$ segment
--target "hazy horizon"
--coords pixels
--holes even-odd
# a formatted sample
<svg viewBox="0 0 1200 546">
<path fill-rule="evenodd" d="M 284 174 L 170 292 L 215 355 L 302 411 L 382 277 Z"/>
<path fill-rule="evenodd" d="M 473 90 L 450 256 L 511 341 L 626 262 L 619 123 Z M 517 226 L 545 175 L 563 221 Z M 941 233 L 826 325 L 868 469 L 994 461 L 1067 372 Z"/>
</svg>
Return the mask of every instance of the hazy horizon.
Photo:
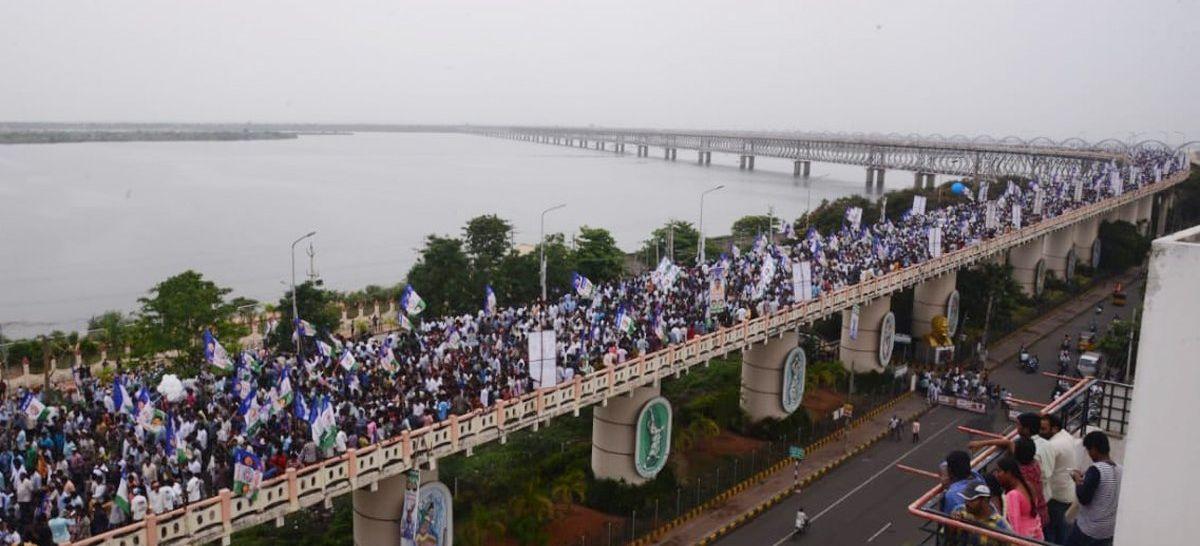
<svg viewBox="0 0 1200 546">
<path fill-rule="evenodd" d="M 264 0 L 207 3 L 67 0 L 53 3 L 10 2 L 0 5 L 1 69 L 8 77 L 0 93 L 0 119 L 14 122 L 131 123 L 362 123 L 578 125 L 979 135 L 1099 139 L 1110 137 L 1180 141 L 1200 134 L 1200 108 L 1189 92 L 1200 80 L 1200 61 L 1188 23 L 1200 17 L 1200 3 L 1189 1 L 1050 3 L 1028 1 L 959 3 L 941 1 L 834 3 L 738 2 L 615 2 L 565 5 L 553 2 L 417 2 L 281 3 Z"/>
</svg>

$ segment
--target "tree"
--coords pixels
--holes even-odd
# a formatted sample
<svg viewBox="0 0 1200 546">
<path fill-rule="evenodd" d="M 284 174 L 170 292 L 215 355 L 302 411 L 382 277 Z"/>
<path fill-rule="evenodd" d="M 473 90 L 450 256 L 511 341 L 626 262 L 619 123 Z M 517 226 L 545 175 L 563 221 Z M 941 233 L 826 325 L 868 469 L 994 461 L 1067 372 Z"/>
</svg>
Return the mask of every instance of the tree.
<svg viewBox="0 0 1200 546">
<path fill-rule="evenodd" d="M 218 336 L 235 339 L 244 332 L 230 321 L 235 308 L 223 298 L 231 291 L 203 278 L 200 273 L 189 270 L 162 281 L 150 290 L 150 296 L 138 299 L 141 305 L 139 320 L 145 326 L 147 335 L 147 350 L 156 353 L 178 351 L 181 364 L 198 362 L 202 354 L 201 333 L 205 327 L 212 327 Z"/>
<path fill-rule="evenodd" d="M 576 468 L 561 475 L 552 482 L 551 487 L 551 498 L 554 502 L 565 510 L 569 509 L 572 504 L 583 500 L 586 495 L 586 479 L 583 469 Z"/>
<path fill-rule="evenodd" d="M 484 546 L 500 542 L 505 536 L 507 529 L 504 523 L 504 512 L 498 509 L 475 504 L 472 508 L 468 521 L 456 530 L 455 539 L 460 540 L 466 546 Z"/>
<path fill-rule="evenodd" d="M 87 328 L 96 338 L 102 347 L 108 354 L 108 358 L 114 358 L 117 369 L 120 369 L 125 351 L 125 347 L 134 344 L 135 334 L 131 319 L 127 317 L 120 311 L 108 311 L 100 315 L 89 319 Z"/>
<path fill-rule="evenodd" d="M 741 218 L 734 222 L 732 229 L 732 235 L 736 238 L 749 238 L 754 237 L 760 234 L 766 234 L 773 231 L 778 232 L 781 228 L 782 222 L 780 218 L 766 215 L 748 215 Z"/>
<path fill-rule="evenodd" d="M 1131 267 L 1142 263 L 1150 249 L 1150 240 L 1140 235 L 1134 225 L 1123 221 L 1115 222 L 1101 222 L 1099 230 L 1099 237 L 1101 241 L 1100 268 L 1113 273 L 1120 273 Z"/>
<path fill-rule="evenodd" d="M 616 245 L 615 240 L 608 230 L 600 228 L 591 228 L 587 226 L 581 226 L 579 235 L 576 239 L 575 260 L 579 273 L 587 277 L 594 282 L 606 282 L 618 279 L 624 272 L 624 254 Z"/>
<path fill-rule="evenodd" d="M 482 215 L 470 219 L 464 227 L 463 232 L 466 252 L 477 272 L 484 272 L 489 271 L 499 263 L 511 248 L 512 225 L 507 221 L 495 215 Z"/>
<path fill-rule="evenodd" d="M 808 226 L 815 227 L 821 234 L 826 235 L 839 229 L 844 223 L 846 209 L 853 207 L 863 208 L 862 225 L 871 225 L 879 220 L 879 206 L 866 198 L 858 195 L 854 195 L 837 199 L 831 202 L 823 199 L 819 206 L 797 219 L 794 224 L 801 237 Z M 889 210 L 893 209 L 889 200 Z"/>
<path fill-rule="evenodd" d="M 323 288 L 323 281 L 318 279 L 297 285 L 296 290 L 296 310 L 300 318 L 313 325 L 317 332 L 327 334 L 339 330 L 341 313 L 334 299 L 335 294 Z M 292 291 L 288 290 L 279 302 L 277 308 L 280 314 L 280 322 L 267 339 L 267 344 L 274 350 L 284 352 L 294 352 L 295 343 L 292 338 L 295 323 L 292 311 Z"/>
<path fill-rule="evenodd" d="M 550 536 L 545 528 L 545 522 L 552 517 L 554 510 L 554 504 L 542 491 L 543 485 L 540 480 L 530 476 L 525 482 L 521 490 L 510 502 L 508 511 L 509 519 L 508 527 L 513 537 L 523 544 L 545 544 Z"/>
<path fill-rule="evenodd" d="M 1127 360 L 1130 355 L 1129 346 L 1131 339 L 1136 343 L 1140 333 L 1140 322 L 1132 320 L 1118 320 L 1111 324 L 1104 336 L 1097 342 L 1097 349 L 1104 354 L 1109 372 L 1121 371 L 1121 381 L 1127 381 L 1130 379 L 1123 376 Z M 1136 351 L 1132 353 L 1134 360 L 1129 369 L 1133 370 L 1136 363 Z"/>
<path fill-rule="evenodd" d="M 982 332 L 997 328 L 1006 330 L 1011 327 L 1014 313 L 1026 298 L 1012 275 L 1012 266 L 985 262 L 972 268 L 962 269 L 958 272 L 957 285 L 960 295 L 960 312 L 965 318 L 963 325 Z"/>
<path fill-rule="evenodd" d="M 672 219 L 667 222 L 664 226 L 654 230 L 642 252 L 650 256 L 654 256 L 657 248 L 659 256 L 666 256 L 669 243 L 673 237 L 673 251 L 672 260 L 678 264 L 690 264 L 695 263 L 697 256 L 697 242 L 699 238 L 699 232 L 690 222 Z M 712 242 L 710 237 L 705 250 L 708 256 L 715 258 L 722 252 L 720 245 Z"/>
<path fill-rule="evenodd" d="M 453 313 L 473 312 L 479 309 L 482 294 L 472 290 L 470 262 L 460 239 L 429 235 L 417 261 L 409 270 L 407 280 L 422 297 L 427 305 L 426 316 L 441 316 Z"/>
</svg>

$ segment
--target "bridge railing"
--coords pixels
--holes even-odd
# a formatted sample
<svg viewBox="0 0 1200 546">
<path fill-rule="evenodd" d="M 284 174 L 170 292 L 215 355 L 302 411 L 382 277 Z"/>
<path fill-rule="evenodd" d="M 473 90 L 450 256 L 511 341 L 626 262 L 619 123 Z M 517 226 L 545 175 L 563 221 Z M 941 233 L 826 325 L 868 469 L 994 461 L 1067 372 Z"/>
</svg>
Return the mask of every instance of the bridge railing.
<svg viewBox="0 0 1200 546">
<path fill-rule="evenodd" d="M 775 313 L 745 321 L 627 361 L 515 399 L 498 400 L 492 407 L 454 416 L 433 425 L 413 430 L 364 449 L 350 449 L 344 454 L 264 481 L 256 498 L 235 497 L 226 489 L 209 499 L 80 541 L 77 545 L 137 546 L 208 541 L 253 526 L 361 487 L 366 487 L 420 465 L 435 465 L 437 460 L 496 440 L 502 441 L 512 432 L 541 425 L 555 417 L 571 413 L 673 375 L 694 366 L 748 347 L 857 304 L 862 304 L 980 260 L 1020 244 L 1175 185 L 1187 178 L 1184 172 L 1147 186 L 978 243 L 949 252 L 942 257 L 866 280 L 784 308 Z"/>
</svg>

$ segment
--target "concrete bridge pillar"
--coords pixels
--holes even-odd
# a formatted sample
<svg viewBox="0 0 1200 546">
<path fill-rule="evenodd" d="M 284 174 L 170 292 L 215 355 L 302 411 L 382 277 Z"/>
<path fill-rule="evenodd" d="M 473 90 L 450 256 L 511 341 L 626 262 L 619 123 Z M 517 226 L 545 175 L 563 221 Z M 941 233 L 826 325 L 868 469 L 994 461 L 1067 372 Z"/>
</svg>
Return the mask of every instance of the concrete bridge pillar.
<svg viewBox="0 0 1200 546">
<path fill-rule="evenodd" d="M 1131 202 L 1120 208 L 1120 218 L 1121 220 L 1137 226 L 1138 216 L 1138 206 L 1136 202 Z"/>
<path fill-rule="evenodd" d="M 1053 272 L 1058 279 L 1069 280 L 1074 274 L 1077 258 L 1074 248 L 1074 230 L 1069 228 L 1052 232 L 1046 235 L 1043 252 L 1047 271 Z"/>
<path fill-rule="evenodd" d="M 956 331 L 958 319 L 958 293 L 956 289 L 957 273 L 953 271 L 943 275 L 915 285 L 914 290 L 912 313 L 912 336 L 915 342 L 924 343 L 925 338 L 932 332 L 932 320 L 938 316 L 946 316 L 949 322 L 949 332 L 952 337 Z"/>
<path fill-rule="evenodd" d="M 881 168 L 869 167 L 866 174 L 866 186 L 869 190 L 873 183 L 877 190 L 882 190 L 884 185 L 885 175 L 885 170 Z"/>
<path fill-rule="evenodd" d="M 799 346 L 799 334 L 793 331 L 784 333 L 780 338 L 771 339 L 764 343 L 756 344 L 742 352 L 741 382 L 741 406 L 753 421 L 758 421 L 767 418 L 781 419 L 787 417 L 798 408 L 803 397 L 806 362 L 804 352 Z"/>
<path fill-rule="evenodd" d="M 810 173 L 811 162 L 803 160 L 795 160 L 794 163 L 794 168 L 793 175 L 796 176 L 809 177 Z"/>
<path fill-rule="evenodd" d="M 704 165 L 705 152 L 703 151 L 698 151 L 698 155 L 697 159 L 698 165 Z"/>
<path fill-rule="evenodd" d="M 671 404 L 660 395 L 660 389 L 656 386 L 634 388 L 628 395 L 621 395 L 608 399 L 606 405 L 595 407 L 593 413 L 593 439 L 591 465 L 596 478 L 618 480 L 637 485 L 650 480 L 664 467 L 670 450 L 672 419 Z"/>
<path fill-rule="evenodd" d="M 1073 237 L 1074 241 L 1074 247 L 1076 258 L 1083 264 L 1091 264 L 1092 258 L 1093 244 L 1098 240 L 1098 230 L 1100 219 L 1097 217 L 1093 217 L 1075 224 Z"/>
<path fill-rule="evenodd" d="M 751 155 L 740 155 L 739 169 L 754 170 L 755 164 L 755 156 Z"/>
<path fill-rule="evenodd" d="M 405 510 L 404 503 L 408 476 L 406 472 L 379 481 L 375 491 L 365 488 L 355 489 L 352 494 L 353 512 L 353 541 L 355 545 L 396 544 L 400 535 L 402 518 Z M 443 489 L 443 494 L 445 486 L 438 483 L 438 470 L 423 469 L 420 473 L 421 505 L 427 496 L 427 489 Z M 452 521 L 452 513 L 446 513 L 446 521 Z"/>
<path fill-rule="evenodd" d="M 935 185 L 936 175 L 932 173 L 920 172 L 914 172 L 914 188 L 919 189 L 923 187 L 927 189 L 932 189 Z"/>
<path fill-rule="evenodd" d="M 637 150 L 638 157 L 648 157 L 648 146 L 638 145 Z"/>
<path fill-rule="evenodd" d="M 706 166 L 711 165 L 711 161 L 712 153 L 711 151 L 706 151 L 704 155 L 704 163 Z"/>
<path fill-rule="evenodd" d="M 1145 235 L 1149 235 L 1152 222 L 1153 204 L 1154 196 L 1153 194 L 1137 201 L 1137 217 L 1139 228 L 1139 232 Z"/>
<path fill-rule="evenodd" d="M 1044 246 L 1044 237 L 1039 237 L 1022 245 L 1010 249 L 1008 257 L 1009 262 L 1013 269 L 1013 276 L 1022 289 L 1023 293 L 1030 297 L 1040 297 L 1044 287 L 1044 282 L 1046 263 L 1043 250 Z"/>
<path fill-rule="evenodd" d="M 852 322 L 853 310 L 842 311 L 842 325 L 839 357 L 846 369 L 854 373 L 864 373 L 874 371 L 883 371 L 890 361 L 895 332 L 895 319 L 890 310 L 890 296 L 884 296 L 859 307 L 856 334 L 852 335 Z"/>
</svg>

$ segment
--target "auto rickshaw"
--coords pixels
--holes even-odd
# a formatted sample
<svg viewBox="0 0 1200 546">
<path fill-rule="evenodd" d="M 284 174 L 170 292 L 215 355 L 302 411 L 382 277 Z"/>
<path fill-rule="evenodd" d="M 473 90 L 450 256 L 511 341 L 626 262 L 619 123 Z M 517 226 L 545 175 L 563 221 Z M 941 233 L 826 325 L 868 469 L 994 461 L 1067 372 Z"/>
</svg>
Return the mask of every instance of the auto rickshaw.
<svg viewBox="0 0 1200 546">
<path fill-rule="evenodd" d="M 1079 334 L 1078 345 L 1078 349 L 1080 352 L 1091 351 L 1095 346 L 1095 339 L 1096 335 L 1095 332 L 1086 331 Z"/>
<path fill-rule="evenodd" d="M 1122 283 L 1117 282 L 1114 289 L 1112 293 L 1112 304 L 1115 306 L 1124 306 L 1126 303 L 1126 294 L 1123 287 Z"/>
</svg>

